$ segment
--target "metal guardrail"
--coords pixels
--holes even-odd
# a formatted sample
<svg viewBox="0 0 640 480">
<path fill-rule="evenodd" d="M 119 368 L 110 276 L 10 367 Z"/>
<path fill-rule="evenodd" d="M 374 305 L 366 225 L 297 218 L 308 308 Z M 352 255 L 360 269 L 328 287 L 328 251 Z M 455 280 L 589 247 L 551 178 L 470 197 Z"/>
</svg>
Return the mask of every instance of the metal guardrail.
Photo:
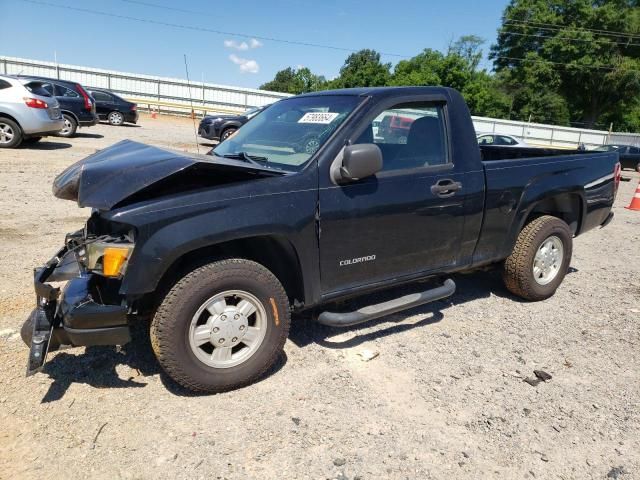
<svg viewBox="0 0 640 480">
<path fill-rule="evenodd" d="M 235 113 L 243 111 L 251 107 L 262 106 L 291 95 L 255 89 L 227 86 L 201 82 L 191 82 L 181 79 L 136 74 L 35 60 L 4 56 L 0 56 L 0 73 L 34 75 L 77 81 L 89 89 L 107 89 L 126 97 L 149 101 L 154 100 L 160 108 L 167 108 L 166 103 L 172 108 L 183 103 L 187 105 L 186 109 L 190 112 L 190 103 L 193 102 L 194 108 L 208 113 L 227 112 L 231 110 Z"/>
<path fill-rule="evenodd" d="M 194 104 L 192 109 L 191 104 L 185 103 L 159 102 L 154 100 L 132 97 L 125 95 L 121 96 L 127 100 L 138 104 L 138 111 L 141 111 L 141 106 L 145 106 L 144 110 L 150 113 L 158 113 L 199 116 L 203 117 L 208 114 L 240 114 L 246 109 L 228 109 L 223 107 L 211 109 L 201 105 Z"/>
<path fill-rule="evenodd" d="M 202 82 L 186 82 L 186 80 L 129 73 L 20 58 L 0 56 L 0 73 L 15 74 L 19 73 L 52 77 L 76 81 L 90 88 L 101 88 L 110 90 L 141 105 L 146 105 L 149 112 L 153 106 L 158 113 L 191 114 L 192 110 L 202 115 L 220 113 L 240 113 L 250 107 L 262 106 L 289 96 L 288 94 L 252 89 L 219 85 Z M 611 132 L 480 117 L 472 117 L 477 133 L 490 133 L 514 135 L 533 145 L 550 146 L 557 148 L 574 148 L 582 143 L 590 149 L 606 143 L 619 143 L 640 145 L 640 134 Z"/>
</svg>

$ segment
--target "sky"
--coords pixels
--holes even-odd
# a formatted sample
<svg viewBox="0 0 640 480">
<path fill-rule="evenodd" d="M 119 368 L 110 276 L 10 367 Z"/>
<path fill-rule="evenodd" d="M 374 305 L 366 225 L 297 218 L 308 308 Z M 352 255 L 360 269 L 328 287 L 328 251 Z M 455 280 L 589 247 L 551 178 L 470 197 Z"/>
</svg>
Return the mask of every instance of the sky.
<svg viewBox="0 0 640 480">
<path fill-rule="evenodd" d="M 225 1 L 125 0 L 0 0 L 0 55 L 50 61 L 77 65 L 151 75 L 186 78 L 183 54 L 187 55 L 191 80 L 254 88 L 272 79 L 275 73 L 283 68 L 304 66 L 329 79 L 335 77 L 351 50 L 371 48 L 383 53 L 383 61 L 395 64 L 404 57 L 410 57 L 427 48 L 444 51 L 452 41 L 463 35 L 474 34 L 486 39 L 485 52 L 494 41 L 507 0 L 455 0 L 451 1 L 419 0 L 244 0 Z M 334 47 L 327 48 L 279 42 L 275 39 Z M 93 10 L 111 15 L 107 16 L 73 9 Z M 491 69 L 491 63 L 486 59 L 482 66 Z"/>
</svg>

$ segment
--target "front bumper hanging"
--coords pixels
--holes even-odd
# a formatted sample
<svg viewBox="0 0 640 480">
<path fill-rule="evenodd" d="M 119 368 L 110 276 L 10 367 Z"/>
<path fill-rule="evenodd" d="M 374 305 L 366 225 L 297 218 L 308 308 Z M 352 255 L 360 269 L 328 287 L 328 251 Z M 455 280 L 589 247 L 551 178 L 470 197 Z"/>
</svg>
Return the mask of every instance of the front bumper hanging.
<svg viewBox="0 0 640 480">
<path fill-rule="evenodd" d="M 127 318 L 127 307 L 120 302 L 118 296 L 113 294 L 113 286 L 108 284 L 102 276 L 81 271 L 74 254 L 64 247 L 41 268 L 34 270 L 34 287 L 36 295 L 36 306 L 25 323 L 22 331 L 31 331 L 30 338 L 24 338 L 30 347 L 27 369 L 27 376 L 40 371 L 46 362 L 47 353 L 63 346 L 122 345 L 130 341 L 130 333 Z M 46 282 L 68 280 L 62 291 Z"/>
</svg>

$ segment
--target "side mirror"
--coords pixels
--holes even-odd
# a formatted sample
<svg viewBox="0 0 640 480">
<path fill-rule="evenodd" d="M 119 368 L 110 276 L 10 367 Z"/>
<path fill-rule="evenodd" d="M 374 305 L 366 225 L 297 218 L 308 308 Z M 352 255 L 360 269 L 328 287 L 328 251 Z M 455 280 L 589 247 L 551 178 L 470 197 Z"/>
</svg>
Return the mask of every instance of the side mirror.
<svg viewBox="0 0 640 480">
<path fill-rule="evenodd" d="M 374 175 L 382 169 L 383 165 L 382 153 L 378 145 L 372 144 L 360 144 L 347 146 L 343 149 L 341 162 L 338 158 L 331 170 L 332 180 L 336 183 L 342 183 L 359 180 Z"/>
</svg>

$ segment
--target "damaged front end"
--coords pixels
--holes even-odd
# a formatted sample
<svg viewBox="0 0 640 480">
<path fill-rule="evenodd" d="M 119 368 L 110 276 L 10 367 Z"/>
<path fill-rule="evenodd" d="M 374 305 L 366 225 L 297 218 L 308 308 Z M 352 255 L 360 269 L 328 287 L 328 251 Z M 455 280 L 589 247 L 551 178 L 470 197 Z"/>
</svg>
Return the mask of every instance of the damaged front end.
<svg viewBox="0 0 640 480">
<path fill-rule="evenodd" d="M 130 341 L 130 335 L 127 317 L 128 307 L 125 300 L 118 292 L 134 245 L 132 232 L 108 235 L 88 234 L 86 229 L 67 235 L 64 246 L 42 267 L 34 270 L 34 284 L 36 296 L 36 306 L 22 328 L 22 338 L 30 347 L 27 369 L 27 376 L 41 370 L 46 360 L 47 353 L 65 347 L 97 345 L 122 345 Z M 52 283 L 67 282 L 62 286 L 53 286 Z"/>
</svg>

